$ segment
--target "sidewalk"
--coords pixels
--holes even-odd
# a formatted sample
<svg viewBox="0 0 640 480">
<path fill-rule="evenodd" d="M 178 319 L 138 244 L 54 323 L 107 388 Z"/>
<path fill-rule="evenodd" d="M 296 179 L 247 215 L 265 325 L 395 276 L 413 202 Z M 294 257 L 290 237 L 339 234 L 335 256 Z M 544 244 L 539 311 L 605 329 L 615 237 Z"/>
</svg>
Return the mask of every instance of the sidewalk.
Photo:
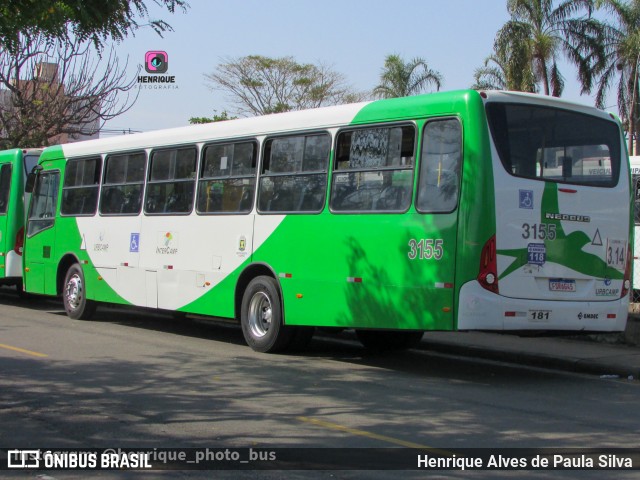
<svg viewBox="0 0 640 480">
<path fill-rule="evenodd" d="M 575 336 L 569 337 L 523 337 L 513 334 L 474 332 L 426 332 L 419 347 L 434 351 L 464 356 L 472 356 L 481 358 L 574 372 L 602 375 L 615 375 L 623 378 L 640 379 L 640 315 L 630 313 L 626 333 L 594 335 L 583 338 Z M 608 343 L 614 341 L 620 343 Z"/>
</svg>

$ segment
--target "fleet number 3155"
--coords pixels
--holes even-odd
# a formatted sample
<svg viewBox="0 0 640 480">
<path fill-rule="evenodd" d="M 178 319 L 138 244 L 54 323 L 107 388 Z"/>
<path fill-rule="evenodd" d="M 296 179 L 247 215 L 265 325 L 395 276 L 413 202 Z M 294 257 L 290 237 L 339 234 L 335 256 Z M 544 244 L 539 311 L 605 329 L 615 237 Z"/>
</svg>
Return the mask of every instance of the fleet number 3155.
<svg viewBox="0 0 640 480">
<path fill-rule="evenodd" d="M 443 239 L 423 239 L 417 240 L 412 238 L 409 242 L 409 247 L 410 249 L 408 255 L 410 260 L 423 259 L 427 260 L 431 259 L 440 260 L 443 255 Z"/>
</svg>

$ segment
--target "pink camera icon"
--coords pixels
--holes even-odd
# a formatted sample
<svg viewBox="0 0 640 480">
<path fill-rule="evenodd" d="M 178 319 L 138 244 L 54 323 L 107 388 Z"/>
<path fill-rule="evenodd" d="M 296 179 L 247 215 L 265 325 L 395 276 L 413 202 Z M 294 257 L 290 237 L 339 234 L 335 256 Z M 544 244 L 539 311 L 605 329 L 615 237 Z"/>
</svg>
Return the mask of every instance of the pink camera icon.
<svg viewBox="0 0 640 480">
<path fill-rule="evenodd" d="M 145 70 L 149 73 L 163 73 L 167 72 L 168 68 L 168 54 L 164 51 L 148 51 L 145 55 Z"/>
</svg>

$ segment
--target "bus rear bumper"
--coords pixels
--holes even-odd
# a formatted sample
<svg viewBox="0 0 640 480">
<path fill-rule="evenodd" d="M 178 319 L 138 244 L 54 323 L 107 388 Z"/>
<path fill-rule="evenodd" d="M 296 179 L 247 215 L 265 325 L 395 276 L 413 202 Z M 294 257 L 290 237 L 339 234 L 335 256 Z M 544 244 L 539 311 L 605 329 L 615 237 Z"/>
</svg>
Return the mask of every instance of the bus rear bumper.
<svg viewBox="0 0 640 480">
<path fill-rule="evenodd" d="M 466 283 L 461 289 L 458 313 L 458 330 L 530 330 L 579 331 L 623 331 L 626 326 L 629 304 L 629 295 L 621 299 L 597 302 L 579 301 L 542 301 L 504 297 L 485 290 L 475 281 Z"/>
</svg>

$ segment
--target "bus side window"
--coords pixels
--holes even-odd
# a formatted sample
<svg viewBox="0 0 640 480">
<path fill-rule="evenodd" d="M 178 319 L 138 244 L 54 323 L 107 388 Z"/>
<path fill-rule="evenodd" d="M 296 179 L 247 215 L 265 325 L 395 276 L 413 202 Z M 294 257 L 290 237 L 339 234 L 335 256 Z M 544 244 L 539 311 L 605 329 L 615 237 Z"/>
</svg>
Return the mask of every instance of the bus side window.
<svg viewBox="0 0 640 480">
<path fill-rule="evenodd" d="M 461 126 L 458 120 L 453 119 L 429 121 L 425 126 L 422 147 L 416 207 L 419 212 L 426 213 L 445 213 L 453 211 L 457 207 L 462 157 L 462 137 Z"/>
<path fill-rule="evenodd" d="M 372 127 L 340 132 L 338 136 L 330 203 L 332 211 L 385 212 L 402 212 L 407 210 L 411 202 L 414 160 L 415 129 L 412 125 L 388 127 Z"/>
<path fill-rule="evenodd" d="M 27 236 L 30 237 L 44 230 L 53 226 L 56 212 L 59 180 L 59 172 L 56 171 L 52 172 L 46 172 L 38 174 L 31 201 L 27 230 Z"/>
<path fill-rule="evenodd" d="M 84 215 L 94 215 L 97 209 L 98 195 L 100 177 L 101 161 L 100 157 L 83 159 L 70 159 L 67 163 L 64 177 L 62 193 L 62 200 L 60 210 L 62 215 L 69 215 L 73 216 Z"/>
<path fill-rule="evenodd" d="M 266 141 L 264 151 L 264 163 L 260 178 L 258 198 L 258 209 L 260 213 L 301 212 L 312 213 L 319 212 L 323 209 L 326 196 L 327 173 L 331 146 L 331 140 L 328 134 L 316 134 L 271 138 Z"/>
<path fill-rule="evenodd" d="M 12 166 L 9 162 L 0 166 L 0 215 L 3 215 L 7 213 L 8 206 L 10 195 L 12 168 Z"/>
<path fill-rule="evenodd" d="M 257 160 L 257 144 L 254 140 L 235 143 L 215 144 L 204 146 L 197 199 L 196 211 L 201 214 L 249 213 L 252 209 L 255 186 L 255 179 Z"/>
<path fill-rule="evenodd" d="M 195 147 L 190 146 L 177 148 L 158 150 L 153 151 L 150 162 L 150 171 L 146 194 L 145 209 L 145 214 L 187 214 L 192 211 L 194 199 L 197 156 L 197 151 Z"/>
<path fill-rule="evenodd" d="M 146 154 L 142 152 L 135 152 L 115 155 L 110 155 L 105 159 L 104 177 L 99 204 L 100 213 L 106 215 L 136 215 L 140 213 L 143 187 L 146 167 Z"/>
</svg>

